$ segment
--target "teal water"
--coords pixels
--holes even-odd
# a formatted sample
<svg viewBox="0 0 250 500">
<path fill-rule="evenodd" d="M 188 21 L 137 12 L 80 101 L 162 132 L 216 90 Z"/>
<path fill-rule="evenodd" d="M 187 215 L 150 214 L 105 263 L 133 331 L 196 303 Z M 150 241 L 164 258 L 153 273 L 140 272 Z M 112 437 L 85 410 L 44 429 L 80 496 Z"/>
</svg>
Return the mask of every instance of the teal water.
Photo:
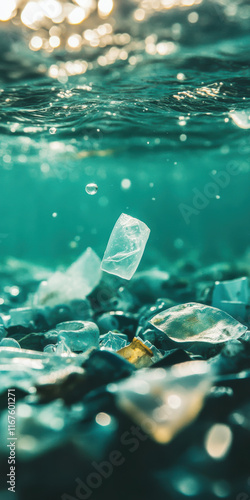
<svg viewBox="0 0 250 500">
<path fill-rule="evenodd" d="M 206 2 L 181 9 L 164 10 L 149 14 L 143 23 L 128 22 L 122 14 L 122 6 L 114 12 L 114 31 L 130 33 L 127 60 L 116 59 L 111 65 L 98 66 L 99 48 L 70 54 L 70 60 L 83 58 L 92 62 L 84 74 L 51 78 L 48 69 L 69 60 L 69 53 L 64 50 L 50 52 L 29 50 L 27 30 L 9 23 L 1 23 L 0 128 L 0 249 L 3 260 L 10 256 L 51 266 L 72 261 L 89 245 L 102 257 L 109 235 L 116 220 L 123 211 L 140 219 L 150 227 L 151 233 L 140 268 L 157 265 L 165 269 L 178 259 L 190 260 L 203 265 L 220 261 L 234 262 L 246 258 L 249 253 L 249 243 L 250 73 L 249 44 L 250 13 L 248 3 L 240 2 Z M 169 54 L 161 55 L 165 45 L 157 46 L 160 53 L 150 54 L 145 49 L 145 39 L 154 44 L 172 43 Z M 91 182 L 98 184 L 98 194 L 89 197 L 84 187 Z M 214 180 L 217 175 L 227 172 L 222 188 Z M 195 11 L 199 17 L 195 24 L 188 21 L 188 15 Z M 124 179 L 130 179 L 130 188 L 121 187 Z M 202 195 L 198 202 L 193 199 L 199 191 Z"/>
<path fill-rule="evenodd" d="M 249 213 L 250 161 L 250 1 L 246 0 L 21 0 L 0 0 L 0 411 L 0 500 L 9 499 L 7 477 L 14 481 L 17 500 L 67 500 L 89 498 L 96 500 L 147 500 L 153 496 L 159 500 L 219 500 L 249 500 L 249 457 L 250 321 L 249 306 L 250 244 Z M 128 240 L 123 244 L 121 233 L 101 264 L 101 269 L 117 271 L 117 277 L 100 271 L 100 262 L 116 220 L 124 213 L 142 220 L 151 230 L 138 270 L 129 282 L 119 276 L 130 278 L 142 247 L 133 240 L 138 228 L 123 232 Z M 8 446 L 13 448 L 16 438 L 15 473 L 10 466 Z M 13 390 L 17 418 L 12 420 L 13 410 Z M 89 184 L 98 186 L 91 196 Z M 129 258 L 123 258 L 129 244 Z M 142 224 L 144 237 L 149 233 Z"/>
</svg>

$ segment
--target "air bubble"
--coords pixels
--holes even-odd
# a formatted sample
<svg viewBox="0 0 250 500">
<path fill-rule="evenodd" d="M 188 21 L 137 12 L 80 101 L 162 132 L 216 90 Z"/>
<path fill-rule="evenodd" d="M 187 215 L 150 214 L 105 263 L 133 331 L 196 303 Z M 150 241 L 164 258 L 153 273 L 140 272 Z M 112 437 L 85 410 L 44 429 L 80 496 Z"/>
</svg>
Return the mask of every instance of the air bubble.
<svg viewBox="0 0 250 500">
<path fill-rule="evenodd" d="M 90 183 L 86 185 L 85 189 L 86 193 L 90 195 L 94 195 L 96 194 L 98 190 L 98 186 L 94 183 Z"/>
<path fill-rule="evenodd" d="M 55 127 L 51 127 L 49 130 L 49 133 L 53 135 L 54 134 L 58 131 L 57 130 Z"/>
</svg>

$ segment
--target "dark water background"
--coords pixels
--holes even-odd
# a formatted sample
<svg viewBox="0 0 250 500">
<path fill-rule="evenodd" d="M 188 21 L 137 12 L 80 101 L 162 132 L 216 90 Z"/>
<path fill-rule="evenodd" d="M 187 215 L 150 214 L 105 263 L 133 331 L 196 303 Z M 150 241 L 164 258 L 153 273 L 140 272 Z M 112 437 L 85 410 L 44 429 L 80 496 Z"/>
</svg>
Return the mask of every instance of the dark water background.
<svg viewBox="0 0 250 500">
<path fill-rule="evenodd" d="M 180 257 L 203 264 L 226 260 L 235 262 L 249 253 L 249 198 L 250 118 L 243 129 L 232 120 L 232 113 L 246 111 L 250 116 L 250 8 L 248 2 L 206 2 L 194 6 L 153 13 L 142 23 L 130 22 L 129 4 L 118 3 L 114 12 L 115 30 L 129 33 L 134 44 L 129 50 L 137 63 L 118 60 L 111 65 L 102 67 L 95 63 L 100 53 L 98 48 L 82 55 L 92 61 L 94 67 L 82 75 L 69 76 L 65 82 L 48 77 L 48 67 L 70 57 L 65 51 L 46 53 L 29 51 L 27 30 L 9 23 L 0 23 L 1 62 L 0 67 L 0 248 L 2 259 L 12 256 L 51 266 L 72 261 L 89 245 L 102 257 L 111 230 L 118 216 L 124 212 L 141 219 L 151 228 L 151 234 L 140 268 L 155 265 L 165 268 Z M 237 175 L 231 175 L 226 186 L 215 191 L 202 208 L 185 220 L 180 207 L 182 203 L 194 209 L 193 200 L 196 190 L 205 193 L 217 172 L 228 170 L 232 164 L 237 167 Z M 142 42 L 152 34 L 160 40 L 173 41 L 176 51 L 162 56 L 145 53 Z M 98 193 L 91 197 L 84 191 L 89 181 L 98 184 Z M 187 15 L 195 10 L 200 17 L 196 23 L 189 23 Z M 131 179 L 131 188 L 121 189 L 122 179 Z"/>
</svg>

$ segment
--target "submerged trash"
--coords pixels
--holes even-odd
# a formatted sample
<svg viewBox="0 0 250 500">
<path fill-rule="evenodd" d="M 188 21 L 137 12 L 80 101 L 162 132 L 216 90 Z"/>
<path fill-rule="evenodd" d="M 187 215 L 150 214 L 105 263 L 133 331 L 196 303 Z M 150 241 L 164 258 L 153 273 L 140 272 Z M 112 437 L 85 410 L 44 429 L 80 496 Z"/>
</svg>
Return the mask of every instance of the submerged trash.
<svg viewBox="0 0 250 500">
<path fill-rule="evenodd" d="M 56 346 L 56 354 L 65 355 L 70 355 L 71 353 L 71 349 L 70 349 L 65 341 L 66 340 L 60 340 Z"/>
<path fill-rule="evenodd" d="M 160 443 L 166 443 L 172 440 L 174 436 L 193 421 L 200 411 L 203 405 L 203 401 L 211 386 L 212 382 L 212 378 L 209 367 L 205 361 L 191 361 L 184 363 L 178 364 L 167 370 L 160 368 L 153 369 L 149 371 L 138 372 L 127 380 L 111 386 L 109 390 L 115 393 L 117 400 L 118 406 L 124 411 L 148 434 L 156 441 Z"/>
<path fill-rule="evenodd" d="M 36 383 L 39 383 L 41 377 L 48 375 L 55 380 L 57 373 L 64 369 L 71 367 L 73 371 L 82 365 L 86 357 L 86 354 L 71 355 L 65 358 L 55 353 L 51 354 L 50 352 L 38 352 L 26 349 L 15 349 L 8 347 L 1 347 L 0 352 L 0 390 L 7 389 L 14 386 L 32 393 L 32 391 Z"/>
<path fill-rule="evenodd" d="M 64 272 L 56 271 L 47 281 L 40 284 L 35 300 L 38 305 L 44 305 L 52 307 L 56 305 L 68 303 L 74 300 L 84 299 L 98 284 L 101 277 L 100 264 L 100 260 L 96 253 L 91 248 L 87 248 L 85 252 Z"/>
<path fill-rule="evenodd" d="M 138 267 L 141 259 L 151 230 L 141 221 L 128 215 L 123 213 L 118 219 L 113 229 L 107 245 L 101 265 L 101 269 L 106 272 L 119 276 L 125 279 L 130 280 Z"/>
<path fill-rule="evenodd" d="M 101 340 L 100 347 L 101 351 L 102 349 L 109 350 L 117 352 L 120 348 L 121 349 L 127 345 L 127 336 L 123 334 L 112 332 L 111 331 L 104 335 L 103 335 Z"/>
<path fill-rule="evenodd" d="M 9 347 L 14 348 L 21 349 L 21 347 L 20 345 L 15 339 L 11 338 L 3 338 L 0 342 L 0 348 L 3 347 Z"/>
<path fill-rule="evenodd" d="M 82 352 L 92 348 L 99 348 L 99 331 L 98 327 L 95 323 L 87 321 L 69 321 L 62 323 L 58 324 L 55 329 L 58 334 L 59 341 L 64 341 L 65 344 L 71 351 Z"/>
<path fill-rule="evenodd" d="M 237 279 L 219 282 L 215 282 L 214 291 L 213 289 L 212 305 L 217 308 L 221 309 L 234 317 L 239 318 L 244 320 L 246 316 L 246 309 L 249 299 L 248 280 L 245 276 Z"/>
<path fill-rule="evenodd" d="M 144 341 L 144 345 L 145 345 L 152 351 L 153 355 L 152 359 L 151 357 L 151 362 L 154 364 L 160 361 L 163 357 L 163 355 L 160 350 L 155 347 L 149 340 L 145 340 L 147 341 Z"/>
<path fill-rule="evenodd" d="M 175 306 L 160 313 L 153 317 L 149 322 L 158 329 L 164 332 L 168 337 L 176 342 L 196 342 L 219 343 L 225 342 L 231 339 L 238 339 L 248 328 L 241 324 L 224 312 L 212 307 L 197 303 L 188 303 Z"/>
<path fill-rule="evenodd" d="M 237 279 L 219 282 L 217 281 L 214 288 L 213 295 L 213 306 L 218 307 L 221 301 L 224 300 L 233 301 L 237 301 L 242 302 L 246 304 L 248 301 L 249 294 L 248 287 L 248 277 L 243 277 Z"/>
<path fill-rule="evenodd" d="M 6 393 L 11 386 L 16 389 L 20 464 L 24 471 L 30 470 L 32 474 L 42 474 L 35 477 L 35 484 L 42 484 L 44 474 L 51 470 L 51 458 L 61 464 L 61 457 L 68 457 L 54 482 L 56 490 L 64 497 L 63 491 L 70 491 L 67 472 L 71 470 L 73 485 L 76 474 L 88 478 L 90 463 L 107 463 L 108 455 L 103 453 L 102 442 L 107 442 L 109 450 L 120 449 L 120 444 L 138 447 L 138 453 L 127 454 L 125 448 L 120 450 L 128 458 L 127 479 L 132 488 L 131 471 L 135 470 L 150 482 L 155 480 L 158 465 L 152 469 L 152 460 L 164 469 L 165 475 L 188 463 L 195 472 L 194 462 L 197 454 L 204 459 L 204 436 L 213 425 L 229 417 L 229 411 L 241 411 L 238 403 L 246 401 L 249 387 L 249 336 L 247 332 L 238 341 L 236 337 L 226 343 L 208 344 L 208 362 L 194 361 L 194 347 L 207 346 L 205 341 L 194 342 L 195 337 L 201 338 L 209 329 L 220 334 L 224 323 L 216 317 L 226 319 L 227 335 L 231 335 L 231 329 L 245 328 L 223 312 L 200 304 L 189 304 L 175 307 L 168 294 L 176 287 L 177 279 L 159 280 L 158 292 L 148 295 L 150 300 L 139 298 L 130 282 L 131 294 L 123 287 L 121 300 L 120 281 L 108 273 L 87 299 L 75 299 L 52 306 L 40 305 L 33 309 L 22 327 L 16 325 L 9 327 L 10 311 L 15 304 L 3 310 L 0 320 L 1 335 L 8 346 L 0 346 L 0 403 L 6 408 Z M 157 317 L 173 316 L 173 310 L 182 312 L 186 312 L 179 322 L 169 319 L 166 333 L 151 323 Z M 227 393 L 218 400 L 210 392 L 211 383 L 215 389 L 219 383 L 224 391 L 231 390 L 231 397 Z M 118 484 L 125 470 L 117 468 L 112 472 Z M 6 421 L 4 412 L 0 424 L 0 435 L 6 433 L 4 425 Z M 129 498 L 128 486 L 125 482 L 123 499 Z M 18 317 L 24 301 L 20 299 L 16 313 Z M 155 482 L 157 494 L 161 498 L 160 482 Z M 100 489 L 101 497 L 114 497 Z M 10 343 L 14 346 L 16 340 L 22 349 L 8 347 Z M 206 452 L 203 468 L 207 467 L 209 456 Z M 160 451 L 160 443 L 171 443 Z M 168 496 L 175 498 L 169 485 Z M 174 343 L 172 336 L 181 337 Z M 199 315 L 195 308 L 203 308 Z M 166 462 L 169 458 L 171 463 L 169 468 Z M 144 497 L 139 490 L 138 498 Z M 35 464 L 39 456 L 39 467 Z M 62 490 L 62 476 L 65 483 Z M 210 315 L 214 319 L 210 325 Z"/>
<path fill-rule="evenodd" d="M 28 328 L 32 322 L 33 316 L 33 312 L 32 308 L 26 307 L 28 308 L 23 307 L 25 308 L 21 308 L 11 309 L 9 312 L 10 318 L 8 322 L 8 329 L 9 327 L 22 326 Z"/>
<path fill-rule="evenodd" d="M 58 340 L 60 341 L 56 344 L 47 344 L 42 351 L 50 353 L 55 353 L 58 355 L 70 355 L 72 351 L 71 350 L 67 345 L 65 341 L 63 340 Z"/>
<path fill-rule="evenodd" d="M 86 185 L 85 190 L 87 194 L 91 195 L 95 195 L 97 193 L 98 189 L 98 188 L 97 184 L 93 183 L 90 183 Z"/>
<path fill-rule="evenodd" d="M 123 357 L 131 363 L 137 368 L 143 368 L 152 365 L 152 359 L 154 355 L 153 351 L 138 338 L 134 338 L 132 342 L 128 346 L 124 347 L 117 352 L 119 355 Z"/>
</svg>

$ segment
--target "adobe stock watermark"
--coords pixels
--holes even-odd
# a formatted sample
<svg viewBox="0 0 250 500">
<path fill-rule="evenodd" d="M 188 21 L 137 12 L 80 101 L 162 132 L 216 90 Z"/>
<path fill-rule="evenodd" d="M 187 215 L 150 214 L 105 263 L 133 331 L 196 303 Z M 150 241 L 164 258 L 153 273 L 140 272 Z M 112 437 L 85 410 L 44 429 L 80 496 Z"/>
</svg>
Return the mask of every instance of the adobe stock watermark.
<svg viewBox="0 0 250 500">
<path fill-rule="evenodd" d="M 181 214 L 186 224 L 190 224 L 190 220 L 192 215 L 199 215 L 209 204 L 211 200 L 216 198 L 223 189 L 227 188 L 231 181 L 232 177 L 237 176 L 240 172 L 240 164 L 235 161 L 230 161 L 224 170 L 209 173 L 212 180 L 211 182 L 207 182 L 202 190 L 197 189 L 196 187 L 192 189 L 193 195 L 194 195 L 191 204 L 181 203 L 178 206 Z"/>
<path fill-rule="evenodd" d="M 7 474 L 7 481 L 8 491 L 15 493 L 16 491 L 16 443 L 17 439 L 16 434 L 16 398 L 15 389 L 8 389 L 8 417 L 7 415 L 8 421 L 8 435 L 7 439 L 8 457 L 9 472 Z"/>
<path fill-rule="evenodd" d="M 94 490 L 98 489 L 103 483 L 103 481 L 108 479 L 112 474 L 115 468 L 121 466 L 125 463 L 126 459 L 122 451 L 117 450 L 112 450 L 106 460 L 98 463 L 94 461 L 90 464 L 93 468 L 93 472 L 90 472 L 84 480 L 78 477 L 75 479 L 76 485 L 74 495 L 65 493 L 61 496 L 61 500 L 86 500 L 90 498 Z M 129 430 L 123 433 L 120 438 L 120 444 L 131 453 L 137 452 L 141 442 L 148 440 L 148 435 L 144 434 L 140 427 L 136 426 L 131 426 Z"/>
</svg>

